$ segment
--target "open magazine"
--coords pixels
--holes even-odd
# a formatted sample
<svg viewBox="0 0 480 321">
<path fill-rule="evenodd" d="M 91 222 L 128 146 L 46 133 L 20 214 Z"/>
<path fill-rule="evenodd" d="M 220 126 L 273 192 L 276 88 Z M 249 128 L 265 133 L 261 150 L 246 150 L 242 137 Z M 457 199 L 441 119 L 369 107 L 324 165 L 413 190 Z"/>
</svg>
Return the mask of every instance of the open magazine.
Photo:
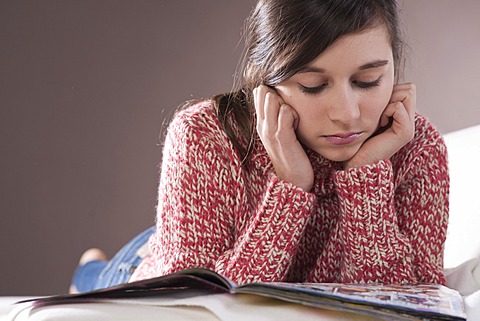
<svg viewBox="0 0 480 321">
<path fill-rule="evenodd" d="M 84 293 L 52 296 L 29 300 L 35 307 L 58 304 L 85 302 L 95 302 L 101 299 L 128 298 L 176 295 L 183 294 L 187 296 L 209 293 L 213 294 L 222 293 L 259 295 L 316 307 L 365 314 L 389 320 L 466 320 L 466 315 L 462 299 L 458 292 L 440 285 L 394 285 L 360 284 L 314 283 L 252 283 L 238 286 L 226 278 L 211 270 L 200 268 L 192 268 L 163 276 L 120 285 L 109 288 Z"/>
</svg>

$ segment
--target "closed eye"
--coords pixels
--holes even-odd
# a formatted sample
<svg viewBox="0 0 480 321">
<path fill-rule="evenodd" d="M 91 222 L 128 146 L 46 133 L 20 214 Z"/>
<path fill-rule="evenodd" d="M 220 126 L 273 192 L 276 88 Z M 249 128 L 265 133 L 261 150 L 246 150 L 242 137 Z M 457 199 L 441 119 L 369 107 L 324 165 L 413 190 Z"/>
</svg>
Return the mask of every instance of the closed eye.
<svg viewBox="0 0 480 321">
<path fill-rule="evenodd" d="M 382 77 L 380 77 L 374 81 L 370 82 L 356 81 L 351 82 L 356 86 L 361 89 L 365 89 L 366 90 L 375 87 L 379 86 L 380 82 Z"/>
<path fill-rule="evenodd" d="M 299 84 L 300 89 L 303 93 L 308 94 L 315 94 L 319 93 L 326 88 L 328 84 L 326 83 L 319 86 L 309 87 Z"/>
</svg>

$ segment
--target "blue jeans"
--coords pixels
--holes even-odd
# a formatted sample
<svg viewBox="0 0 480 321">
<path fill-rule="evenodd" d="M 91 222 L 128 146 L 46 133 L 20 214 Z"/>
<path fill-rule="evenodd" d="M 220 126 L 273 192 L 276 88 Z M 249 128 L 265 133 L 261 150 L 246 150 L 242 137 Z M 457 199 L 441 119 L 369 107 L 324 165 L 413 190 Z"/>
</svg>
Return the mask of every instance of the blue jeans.
<svg viewBox="0 0 480 321">
<path fill-rule="evenodd" d="M 80 293 L 108 287 L 128 282 L 135 269 L 140 263 L 142 259 L 137 252 L 148 240 L 151 235 L 156 231 L 155 227 L 151 227 L 138 235 L 130 241 L 109 261 L 91 261 L 81 266 L 78 266 L 73 276 L 72 283 Z"/>
</svg>

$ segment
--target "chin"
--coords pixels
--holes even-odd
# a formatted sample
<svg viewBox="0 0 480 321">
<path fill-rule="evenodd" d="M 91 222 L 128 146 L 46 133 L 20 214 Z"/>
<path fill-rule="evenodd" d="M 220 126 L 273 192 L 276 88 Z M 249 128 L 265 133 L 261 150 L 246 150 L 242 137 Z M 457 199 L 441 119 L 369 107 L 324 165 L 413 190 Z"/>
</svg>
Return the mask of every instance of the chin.
<svg viewBox="0 0 480 321">
<path fill-rule="evenodd" d="M 317 152 L 325 158 L 332 161 L 339 162 L 344 162 L 349 160 L 354 157 L 357 152 L 359 148 L 349 147 L 351 148 L 336 148 L 333 150 L 330 149 L 328 150 L 319 151 Z"/>
</svg>

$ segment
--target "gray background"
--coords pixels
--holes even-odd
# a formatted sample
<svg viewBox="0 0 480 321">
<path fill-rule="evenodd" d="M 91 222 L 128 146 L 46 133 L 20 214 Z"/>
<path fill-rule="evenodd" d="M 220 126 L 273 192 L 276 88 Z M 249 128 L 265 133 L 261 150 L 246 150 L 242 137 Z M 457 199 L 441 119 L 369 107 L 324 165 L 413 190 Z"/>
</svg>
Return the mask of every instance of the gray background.
<svg viewBox="0 0 480 321">
<path fill-rule="evenodd" d="M 37 295 L 67 292 L 71 274 L 81 253 L 88 247 L 99 246 L 111 255 L 134 235 L 153 224 L 155 211 L 158 165 L 161 159 L 161 132 L 176 106 L 190 98 L 206 97 L 231 89 L 234 73 L 242 48 L 240 36 L 244 19 L 254 4 L 254 0 L 162 0 L 81 0 L 0 0 L 0 235 L 1 268 L 0 273 L 0 295 Z M 418 110 L 430 117 L 443 133 L 480 123 L 480 43 L 479 1 L 475 0 L 400 0 L 407 38 L 412 48 L 406 78 L 418 85 Z"/>
</svg>

